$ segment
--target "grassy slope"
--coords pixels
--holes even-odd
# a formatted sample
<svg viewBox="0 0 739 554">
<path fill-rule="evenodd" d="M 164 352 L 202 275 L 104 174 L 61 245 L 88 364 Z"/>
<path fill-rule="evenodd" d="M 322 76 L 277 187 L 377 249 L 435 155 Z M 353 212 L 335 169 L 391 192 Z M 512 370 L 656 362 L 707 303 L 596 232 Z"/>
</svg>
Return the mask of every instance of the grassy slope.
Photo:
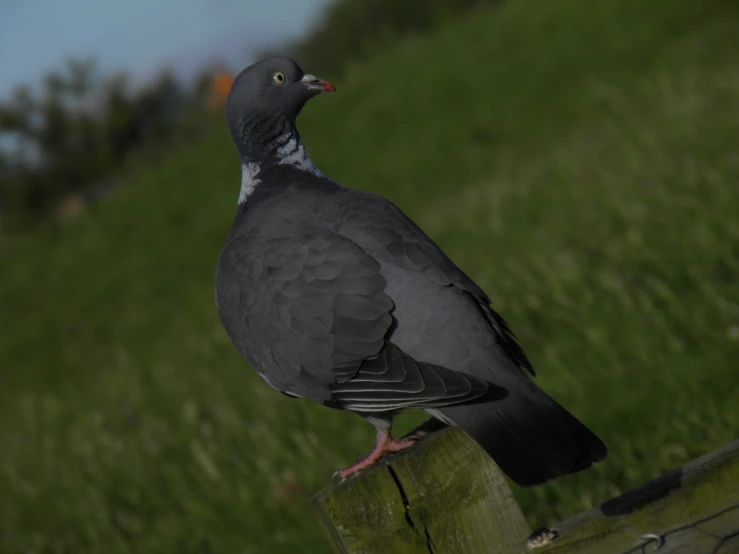
<svg viewBox="0 0 739 554">
<path fill-rule="evenodd" d="M 433 35 L 389 48 L 339 81 L 339 94 L 313 101 L 299 122 L 315 162 L 337 180 L 388 195 L 404 208 L 493 296 L 495 306 L 509 320 L 539 370 L 539 383 L 589 424 L 611 446 L 608 460 L 593 470 L 516 494 L 533 524 L 551 523 L 735 438 L 739 422 L 739 293 L 735 284 L 739 265 L 738 48 L 739 14 L 730 0 L 639 1 L 512 0 L 499 10 L 482 11 Z M 324 541 L 304 500 L 326 484 L 331 471 L 364 453 L 372 442 L 371 427 L 354 417 L 276 395 L 241 362 L 222 332 L 212 304 L 212 270 L 233 212 L 239 177 L 234 153 L 221 123 L 200 147 L 140 172 L 77 225 L 60 234 L 51 229 L 0 250 L 3 273 L 0 298 L 0 552 L 116 553 L 207 552 L 325 552 Z"/>
</svg>

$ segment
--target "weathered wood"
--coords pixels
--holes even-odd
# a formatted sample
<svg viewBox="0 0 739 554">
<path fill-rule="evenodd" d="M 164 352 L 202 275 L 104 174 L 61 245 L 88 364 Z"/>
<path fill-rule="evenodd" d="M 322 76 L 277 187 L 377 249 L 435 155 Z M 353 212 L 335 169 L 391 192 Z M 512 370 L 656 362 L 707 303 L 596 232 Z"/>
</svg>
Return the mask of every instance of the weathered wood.
<svg viewBox="0 0 739 554">
<path fill-rule="evenodd" d="M 458 429 L 445 429 L 431 435 L 412 448 L 387 458 L 361 474 L 315 496 L 311 502 L 329 536 L 335 551 L 342 554 L 490 554 L 522 543 L 531 532 L 501 471 L 482 449 Z"/>
<path fill-rule="evenodd" d="M 645 553 L 659 550 L 660 554 L 739 554 L 739 440 L 697 459 L 658 478 L 548 529 L 536 531 L 526 542 L 527 525 L 499 469 L 476 444 L 456 429 L 447 429 L 434 434 L 411 449 L 389 458 L 370 470 L 316 496 L 312 501 L 336 551 L 343 554 L 429 554 L 485 553 L 490 554 L 524 554 L 534 549 L 535 554 Z"/>
<path fill-rule="evenodd" d="M 722 554 L 739 553 L 739 440 L 721 449 L 699 458 L 656 479 L 602 504 L 598 507 L 566 520 L 552 529 L 538 534 L 539 538 L 558 536 L 546 546 L 533 550 L 535 554 L 619 553 L 626 554 L 658 551 L 662 554 Z M 511 554 L 528 551 L 523 545 L 507 551 Z"/>
</svg>

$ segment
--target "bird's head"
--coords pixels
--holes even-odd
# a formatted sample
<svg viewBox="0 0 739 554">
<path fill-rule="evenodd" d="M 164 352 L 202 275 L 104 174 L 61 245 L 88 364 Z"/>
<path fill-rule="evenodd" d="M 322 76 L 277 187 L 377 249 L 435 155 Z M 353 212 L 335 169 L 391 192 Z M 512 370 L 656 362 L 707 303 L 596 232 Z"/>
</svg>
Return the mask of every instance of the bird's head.
<svg viewBox="0 0 739 554">
<path fill-rule="evenodd" d="M 258 134 L 261 128 L 278 125 L 285 119 L 293 122 L 307 101 L 321 92 L 332 92 L 336 89 L 331 83 L 304 72 L 295 61 L 287 57 L 269 57 L 246 68 L 236 77 L 229 93 L 226 112 L 230 130 L 235 140 L 243 140 L 244 131 Z"/>
</svg>

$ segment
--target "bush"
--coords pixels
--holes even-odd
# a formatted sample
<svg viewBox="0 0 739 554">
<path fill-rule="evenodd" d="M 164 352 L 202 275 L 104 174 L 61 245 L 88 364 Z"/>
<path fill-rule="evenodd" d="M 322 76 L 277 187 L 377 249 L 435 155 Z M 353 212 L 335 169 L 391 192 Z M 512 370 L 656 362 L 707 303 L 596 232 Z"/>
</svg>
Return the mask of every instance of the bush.
<svg viewBox="0 0 739 554">
<path fill-rule="evenodd" d="M 190 127 L 205 99 L 200 82 L 188 89 L 166 70 L 145 87 L 132 91 L 125 73 L 104 78 L 97 76 L 93 63 L 71 60 L 61 72 L 51 72 L 45 77 L 42 93 L 34 95 L 29 87 L 18 87 L 9 102 L 0 105 L 0 138 L 4 138 L 9 146 L 0 151 L 0 204 L 3 227 L 13 229 L 31 227 L 64 205 L 65 200 L 74 197 L 93 196 L 118 173 L 135 153 L 150 150 L 158 154 L 171 142 L 172 137 Z"/>
</svg>

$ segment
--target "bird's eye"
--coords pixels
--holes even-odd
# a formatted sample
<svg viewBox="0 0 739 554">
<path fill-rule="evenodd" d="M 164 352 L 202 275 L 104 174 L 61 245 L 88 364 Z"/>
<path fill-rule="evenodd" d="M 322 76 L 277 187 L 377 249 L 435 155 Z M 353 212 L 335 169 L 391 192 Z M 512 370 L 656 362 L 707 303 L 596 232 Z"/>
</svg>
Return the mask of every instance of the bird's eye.
<svg viewBox="0 0 739 554">
<path fill-rule="evenodd" d="M 275 72 L 273 76 L 273 80 L 276 84 L 280 85 L 284 83 L 286 78 L 285 79 L 285 75 L 281 72 Z"/>
</svg>

